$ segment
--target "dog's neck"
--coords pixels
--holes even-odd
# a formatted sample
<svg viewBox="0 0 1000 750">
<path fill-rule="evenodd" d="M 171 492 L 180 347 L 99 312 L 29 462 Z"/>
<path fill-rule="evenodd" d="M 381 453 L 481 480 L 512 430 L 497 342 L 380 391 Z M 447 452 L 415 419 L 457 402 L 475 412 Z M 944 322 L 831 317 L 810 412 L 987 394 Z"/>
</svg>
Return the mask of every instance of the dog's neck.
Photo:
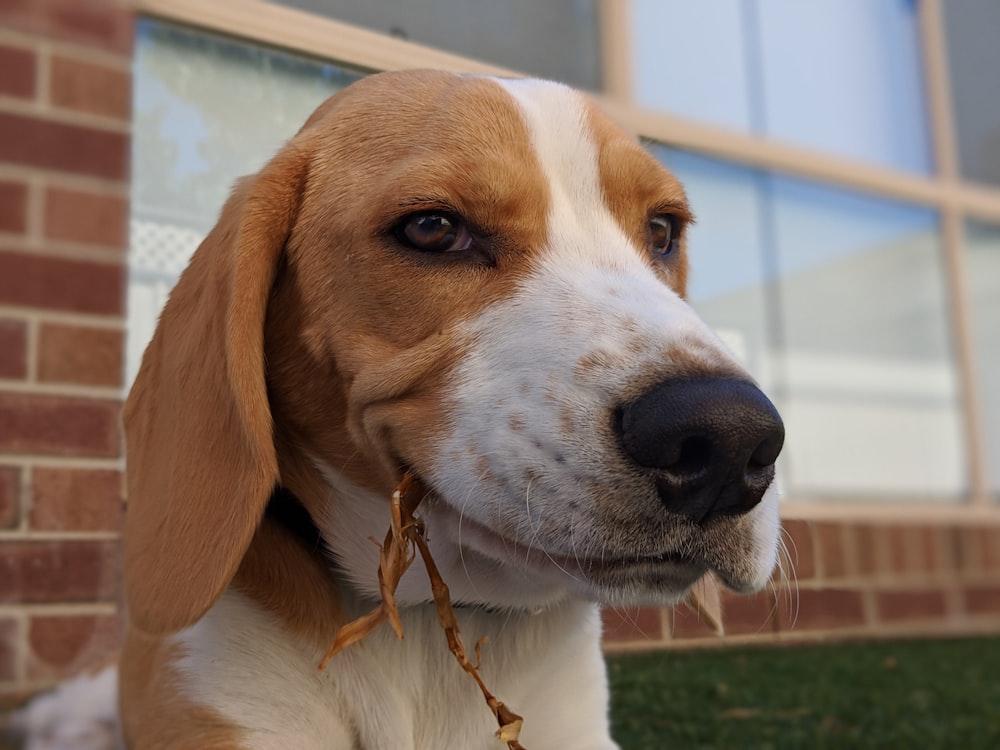
<svg viewBox="0 0 1000 750">
<path fill-rule="evenodd" d="M 319 549 L 325 546 L 321 533 L 308 511 L 295 495 L 288 489 L 279 485 L 274 488 L 266 509 L 266 517 L 281 526 L 305 544 L 307 548 Z"/>
</svg>

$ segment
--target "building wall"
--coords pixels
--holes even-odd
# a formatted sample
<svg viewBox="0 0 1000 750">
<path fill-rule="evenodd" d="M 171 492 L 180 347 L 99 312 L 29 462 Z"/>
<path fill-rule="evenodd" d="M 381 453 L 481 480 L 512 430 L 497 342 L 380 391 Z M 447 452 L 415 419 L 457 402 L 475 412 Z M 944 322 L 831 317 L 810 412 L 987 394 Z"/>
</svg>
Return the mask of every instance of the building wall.
<svg viewBox="0 0 1000 750">
<path fill-rule="evenodd" d="M 113 0 L 0 0 L 0 693 L 31 690 L 113 655 L 120 634 L 119 537 L 123 502 L 120 414 L 124 356 L 130 112 L 133 17 Z M 776 579 L 772 589 L 751 597 L 723 596 L 724 640 L 686 608 L 644 608 L 606 614 L 609 650 L 782 642 L 827 638 L 1000 633 L 1000 527 L 973 524 L 822 522 L 787 519 L 785 540 L 794 572 Z"/>
<path fill-rule="evenodd" d="M 28 688 L 105 657 L 114 649 L 120 634 L 118 567 L 120 521 L 122 514 L 122 449 L 119 415 L 122 400 L 130 126 L 132 18 L 112 0 L 3 0 L 0 4 L 0 690 Z"/>
<path fill-rule="evenodd" d="M 640 608 L 605 612 L 607 650 L 783 643 L 859 638 L 951 636 L 1000 633 L 1000 528 L 927 523 L 892 523 L 818 522 L 784 519 L 785 563 L 769 588 L 753 596 L 722 595 L 722 617 L 725 634 L 724 638 L 685 604 L 674 608 Z"/>
</svg>

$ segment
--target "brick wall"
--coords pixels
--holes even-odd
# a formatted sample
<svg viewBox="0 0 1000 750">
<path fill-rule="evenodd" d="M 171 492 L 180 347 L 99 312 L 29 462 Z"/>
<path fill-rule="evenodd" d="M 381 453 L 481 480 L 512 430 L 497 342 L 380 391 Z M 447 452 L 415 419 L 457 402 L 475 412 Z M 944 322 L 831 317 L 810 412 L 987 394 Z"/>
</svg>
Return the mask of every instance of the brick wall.
<svg viewBox="0 0 1000 750">
<path fill-rule="evenodd" d="M 631 609 L 604 613 L 609 650 L 804 641 L 837 638 L 871 638 L 893 636 L 948 636 L 978 633 L 1000 633 L 1000 527 L 811 522 L 786 520 L 784 539 L 795 574 L 777 575 L 769 589 L 750 597 L 722 594 L 722 612 L 726 639 L 722 639 L 688 607 Z"/>
<path fill-rule="evenodd" d="M 123 347 L 132 19 L 114 0 L 0 0 L 0 693 L 32 689 L 113 653 L 120 634 L 118 559 L 122 498 L 120 409 Z M 688 609 L 646 608 L 606 614 L 609 649 L 692 646 L 831 638 L 1000 632 L 1000 528 L 814 523 L 787 521 L 786 539 L 796 571 L 795 578 L 775 580 L 771 590 L 752 597 L 723 596 L 726 640 L 722 641 Z"/>
<path fill-rule="evenodd" d="M 0 0 L 0 692 L 28 689 L 105 658 L 117 644 L 121 628 L 118 610 L 118 540 L 122 511 L 121 437 L 119 423 L 123 375 L 125 263 L 127 236 L 132 19 L 114 0 Z"/>
</svg>

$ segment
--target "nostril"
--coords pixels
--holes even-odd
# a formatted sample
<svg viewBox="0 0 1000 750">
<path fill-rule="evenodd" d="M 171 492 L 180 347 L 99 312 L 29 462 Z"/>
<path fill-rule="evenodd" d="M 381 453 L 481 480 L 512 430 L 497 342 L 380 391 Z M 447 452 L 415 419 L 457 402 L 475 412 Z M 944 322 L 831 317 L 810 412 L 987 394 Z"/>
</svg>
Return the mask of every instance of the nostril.
<svg viewBox="0 0 1000 750">
<path fill-rule="evenodd" d="M 693 481 L 703 477 L 707 473 L 713 457 L 713 445 L 711 439 L 698 435 L 690 435 L 677 442 L 676 459 L 672 460 L 668 457 L 664 465 L 663 470 L 684 481 Z"/>
<path fill-rule="evenodd" d="M 781 451 L 783 444 L 783 430 L 779 431 L 775 429 L 757 447 L 751 455 L 748 464 L 748 468 L 764 468 L 772 466 L 776 461 Z"/>
</svg>

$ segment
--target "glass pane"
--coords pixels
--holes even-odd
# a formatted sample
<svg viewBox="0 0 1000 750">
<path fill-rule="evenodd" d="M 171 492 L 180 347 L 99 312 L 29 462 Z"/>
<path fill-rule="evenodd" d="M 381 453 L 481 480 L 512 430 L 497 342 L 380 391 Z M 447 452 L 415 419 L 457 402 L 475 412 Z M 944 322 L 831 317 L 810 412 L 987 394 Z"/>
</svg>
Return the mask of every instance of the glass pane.
<svg viewBox="0 0 1000 750">
<path fill-rule="evenodd" d="M 634 96 L 640 105 L 743 131 L 754 130 L 748 68 L 749 54 L 744 4 L 736 0 L 631 0 L 632 61 Z"/>
<path fill-rule="evenodd" d="M 771 369 L 773 344 L 767 326 L 769 301 L 765 291 L 766 270 L 759 184 L 762 175 L 755 171 L 652 144 L 651 150 L 683 183 L 698 220 L 689 230 L 688 245 L 690 257 L 688 299 L 707 323 L 714 328 L 753 375 L 767 388 L 774 384 Z"/>
<path fill-rule="evenodd" d="M 256 171 L 300 126 L 321 101 L 359 76 L 317 62 L 146 20 L 137 28 L 134 69 L 134 127 L 133 131 L 128 345 L 126 374 L 131 382 L 167 294 L 196 247 L 214 222 L 237 177 Z"/>
<path fill-rule="evenodd" d="M 642 105 L 883 166 L 922 173 L 931 170 L 916 13 L 914 0 L 703 0 L 633 0 L 632 17 L 634 85 L 638 102 Z"/>
<path fill-rule="evenodd" d="M 942 2 L 955 121 L 961 172 L 969 179 L 1000 185 L 1000 96 L 996 95 L 995 73 L 1000 69 L 1000 4 L 995 0 L 963 0 L 959 2 Z"/>
<path fill-rule="evenodd" d="M 903 494 L 910 499 L 938 496 L 956 497 L 967 487 L 957 381 L 952 357 L 941 245 L 935 213 L 785 178 L 772 178 L 769 189 L 773 210 L 773 237 L 781 310 L 781 365 L 784 384 L 784 412 L 792 447 L 786 467 L 790 486 L 806 493 L 838 492 Z"/>
<path fill-rule="evenodd" d="M 967 259 L 970 290 L 972 298 L 974 332 L 980 390 L 980 404 L 983 416 L 987 441 L 987 460 L 992 491 L 1000 495 L 1000 378 L 997 374 L 1000 370 L 1000 227 L 971 223 L 967 227 Z"/>
<path fill-rule="evenodd" d="M 270 0 L 275 3 L 296 8 L 514 70 L 567 83 L 574 86 L 595 91 L 601 89 L 601 75 L 598 0 L 506 0 L 499 2 L 491 0 L 365 0 Z"/>
<path fill-rule="evenodd" d="M 762 78 L 762 130 L 770 136 L 884 166 L 923 173 L 931 171 L 915 0 L 758 0 L 756 21 Z"/>
</svg>

